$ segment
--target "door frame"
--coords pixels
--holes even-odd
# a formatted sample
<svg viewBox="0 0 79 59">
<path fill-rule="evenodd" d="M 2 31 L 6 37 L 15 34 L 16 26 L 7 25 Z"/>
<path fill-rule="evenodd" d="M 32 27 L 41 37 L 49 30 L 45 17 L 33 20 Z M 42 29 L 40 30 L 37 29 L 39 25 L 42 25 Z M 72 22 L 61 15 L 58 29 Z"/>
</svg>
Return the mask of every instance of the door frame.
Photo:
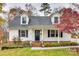
<svg viewBox="0 0 79 59">
<path fill-rule="evenodd" d="M 41 35 L 40 34 L 41 30 L 35 30 L 35 41 L 40 41 Z"/>
</svg>

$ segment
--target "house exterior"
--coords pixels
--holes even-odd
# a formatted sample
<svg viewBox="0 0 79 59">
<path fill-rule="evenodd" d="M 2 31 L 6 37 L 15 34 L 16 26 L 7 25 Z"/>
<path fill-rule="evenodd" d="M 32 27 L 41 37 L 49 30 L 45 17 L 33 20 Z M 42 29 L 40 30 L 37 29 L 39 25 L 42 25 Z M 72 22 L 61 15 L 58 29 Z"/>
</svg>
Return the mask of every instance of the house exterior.
<svg viewBox="0 0 79 59">
<path fill-rule="evenodd" d="M 13 20 L 12 19 L 9 23 L 9 41 L 11 41 L 12 42 L 14 38 L 15 38 L 19 37 L 21 40 L 22 41 L 58 41 L 56 42 L 65 41 L 74 41 L 72 40 L 71 39 L 71 35 L 67 33 L 61 32 L 60 33 L 59 29 L 54 26 L 55 23 L 59 23 L 60 21 L 60 16 L 62 16 L 58 13 L 55 14 L 54 13 L 51 17 L 45 16 L 28 16 L 24 14 L 23 15 L 19 15 L 14 17 Z"/>
</svg>

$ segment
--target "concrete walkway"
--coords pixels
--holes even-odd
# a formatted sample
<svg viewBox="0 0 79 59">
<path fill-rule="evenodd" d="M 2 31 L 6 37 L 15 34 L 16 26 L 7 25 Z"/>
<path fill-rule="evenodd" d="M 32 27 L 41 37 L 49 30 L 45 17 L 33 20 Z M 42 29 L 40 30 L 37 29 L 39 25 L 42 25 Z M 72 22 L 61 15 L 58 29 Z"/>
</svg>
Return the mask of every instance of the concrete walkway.
<svg viewBox="0 0 79 59">
<path fill-rule="evenodd" d="M 42 50 L 53 49 L 57 49 L 68 48 L 74 48 L 78 47 L 79 49 L 79 46 L 63 46 L 59 47 L 33 47 L 30 49 L 35 50 Z"/>
</svg>

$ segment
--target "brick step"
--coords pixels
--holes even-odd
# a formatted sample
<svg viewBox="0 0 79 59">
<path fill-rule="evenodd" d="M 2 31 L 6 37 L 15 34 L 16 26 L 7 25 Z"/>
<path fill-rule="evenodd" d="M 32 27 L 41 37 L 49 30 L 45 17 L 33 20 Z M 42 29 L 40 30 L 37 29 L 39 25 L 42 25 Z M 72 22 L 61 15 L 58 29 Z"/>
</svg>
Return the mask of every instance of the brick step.
<svg viewBox="0 0 79 59">
<path fill-rule="evenodd" d="M 30 44 L 32 44 L 32 47 L 42 47 L 42 43 L 39 41 L 34 41 Z"/>
</svg>

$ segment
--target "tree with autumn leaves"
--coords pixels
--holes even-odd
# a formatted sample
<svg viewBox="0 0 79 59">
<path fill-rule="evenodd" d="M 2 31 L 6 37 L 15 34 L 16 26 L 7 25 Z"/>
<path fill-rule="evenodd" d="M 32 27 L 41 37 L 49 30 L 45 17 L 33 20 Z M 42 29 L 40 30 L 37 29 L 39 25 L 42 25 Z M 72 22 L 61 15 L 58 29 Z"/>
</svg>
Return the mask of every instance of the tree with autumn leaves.
<svg viewBox="0 0 79 59">
<path fill-rule="evenodd" d="M 6 21 L 5 22 L 5 18 L 4 20 L 0 15 L 0 43 L 2 43 L 4 34 L 4 30 L 2 26 L 4 25 Z M 4 12 L 3 11 L 2 8 L 5 4 L 4 3 L 0 3 L 0 13 Z"/>
<path fill-rule="evenodd" d="M 3 40 L 4 32 L 4 30 L 2 26 L 3 26 L 6 21 L 1 17 L 0 18 L 0 41 Z"/>
<path fill-rule="evenodd" d="M 70 33 L 72 35 L 74 35 L 79 36 L 79 12 L 76 11 L 70 8 L 64 8 L 61 10 L 60 23 L 56 24 L 57 28 L 59 28 L 59 30 L 63 32 Z M 77 38 L 78 38 L 78 37 L 77 36 Z"/>
</svg>

